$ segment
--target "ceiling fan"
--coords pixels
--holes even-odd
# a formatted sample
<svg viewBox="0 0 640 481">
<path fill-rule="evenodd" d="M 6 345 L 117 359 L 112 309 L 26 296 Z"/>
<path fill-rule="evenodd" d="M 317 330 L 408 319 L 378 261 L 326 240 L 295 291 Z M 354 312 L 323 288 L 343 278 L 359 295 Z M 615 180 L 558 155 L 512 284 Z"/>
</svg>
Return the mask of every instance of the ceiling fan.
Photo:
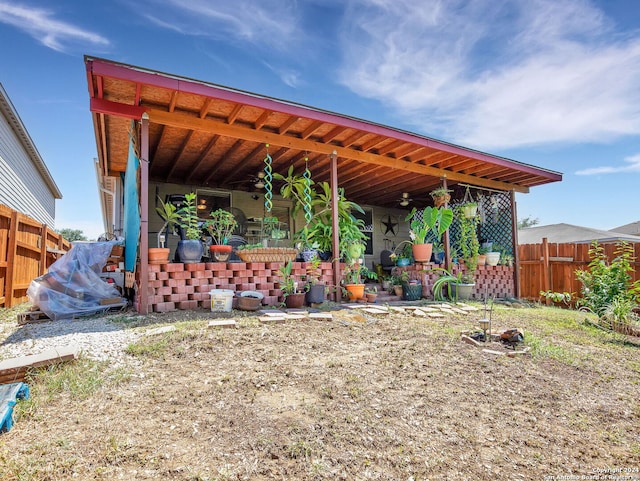
<svg viewBox="0 0 640 481">
<path fill-rule="evenodd" d="M 405 207 L 409 205 L 409 203 L 413 200 L 410 198 L 410 194 L 408 192 L 404 192 L 403 191 L 402 196 L 399 200 L 398 198 L 399 204 L 400 206 Z"/>
<path fill-rule="evenodd" d="M 229 186 L 230 185 L 244 184 L 246 188 L 250 189 L 251 191 L 255 189 L 259 190 L 264 189 L 265 185 L 264 179 L 266 174 L 262 171 L 258 171 L 257 175 L 250 175 L 243 180 L 236 181 L 230 182 Z"/>
</svg>

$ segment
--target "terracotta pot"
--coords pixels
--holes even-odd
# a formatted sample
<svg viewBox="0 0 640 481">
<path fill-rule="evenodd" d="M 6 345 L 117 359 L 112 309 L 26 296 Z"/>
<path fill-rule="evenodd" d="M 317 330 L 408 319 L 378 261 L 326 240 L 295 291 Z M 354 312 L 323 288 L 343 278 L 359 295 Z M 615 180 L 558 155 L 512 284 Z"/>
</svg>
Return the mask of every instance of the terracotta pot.
<svg viewBox="0 0 640 481">
<path fill-rule="evenodd" d="M 234 246 L 228 245 L 212 245 L 209 247 L 212 257 L 219 261 L 226 261 L 230 256 Z"/>
<path fill-rule="evenodd" d="M 364 297 L 364 293 L 365 285 L 363 284 L 346 284 L 345 287 L 348 292 L 349 298 L 352 300 L 356 300 L 360 299 Z"/>
<path fill-rule="evenodd" d="M 148 248 L 148 263 L 153 265 L 156 264 L 163 264 L 169 262 L 170 248 Z"/>
<path fill-rule="evenodd" d="M 487 256 L 483 254 L 479 254 L 477 258 L 477 264 L 478 266 L 482 266 L 486 265 L 486 262 Z"/>
<path fill-rule="evenodd" d="M 285 304 L 287 308 L 300 308 L 304 306 L 305 298 L 305 293 L 293 293 L 295 294 L 290 294 L 286 296 L 285 300 Z"/>
<path fill-rule="evenodd" d="M 377 298 L 377 293 L 368 293 L 366 294 L 367 302 L 370 303 L 375 303 Z"/>
<path fill-rule="evenodd" d="M 415 262 L 429 262 L 432 254 L 433 244 L 429 243 L 424 244 L 413 244 L 412 249 L 413 255 Z"/>
<path fill-rule="evenodd" d="M 403 293 L 403 290 L 401 285 L 395 285 L 393 286 L 394 292 L 394 294 L 399 297 L 401 297 Z"/>
</svg>

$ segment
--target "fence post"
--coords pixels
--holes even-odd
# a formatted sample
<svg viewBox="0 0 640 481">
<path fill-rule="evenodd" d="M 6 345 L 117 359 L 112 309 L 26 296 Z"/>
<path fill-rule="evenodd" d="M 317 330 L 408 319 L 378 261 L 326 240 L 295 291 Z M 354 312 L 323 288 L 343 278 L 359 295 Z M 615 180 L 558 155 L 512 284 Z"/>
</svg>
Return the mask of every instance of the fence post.
<svg viewBox="0 0 640 481">
<path fill-rule="evenodd" d="M 14 274 L 15 260 L 17 249 L 17 236 L 19 217 L 19 213 L 16 211 L 12 211 L 8 235 L 7 262 L 7 273 L 5 287 L 5 307 L 9 308 L 13 306 L 14 292 L 13 286 L 14 282 Z"/>
<path fill-rule="evenodd" d="M 542 275 L 543 291 L 547 293 L 550 289 L 551 279 L 550 271 L 549 250 L 548 240 L 546 237 L 542 239 L 542 248 L 543 260 L 542 265 L 543 269 Z M 551 301 L 549 297 L 546 297 L 545 304 L 550 305 Z"/>
<path fill-rule="evenodd" d="M 48 228 L 46 224 L 43 224 L 40 229 L 41 233 L 40 232 L 41 237 L 40 246 L 40 260 L 38 272 L 40 277 L 45 274 L 47 269 L 46 263 L 47 259 L 47 248 Z"/>
</svg>

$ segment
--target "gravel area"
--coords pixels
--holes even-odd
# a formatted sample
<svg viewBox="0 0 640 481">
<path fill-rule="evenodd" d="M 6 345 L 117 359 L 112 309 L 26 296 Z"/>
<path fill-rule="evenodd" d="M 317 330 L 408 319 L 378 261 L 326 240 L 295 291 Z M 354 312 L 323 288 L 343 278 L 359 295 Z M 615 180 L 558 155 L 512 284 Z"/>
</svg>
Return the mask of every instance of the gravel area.
<svg viewBox="0 0 640 481">
<path fill-rule="evenodd" d="M 49 349 L 73 345 L 77 345 L 85 356 L 101 361 L 109 360 L 115 365 L 121 364 L 126 356 L 124 351 L 127 346 L 141 336 L 142 332 L 138 329 L 128 328 L 126 324 L 121 322 L 115 322 L 107 316 L 105 317 L 69 319 L 21 325 L 16 322 L 12 322 L 0 324 L 0 359 L 4 359 L 40 353 Z M 121 314 L 117 319 L 122 320 Z"/>
</svg>

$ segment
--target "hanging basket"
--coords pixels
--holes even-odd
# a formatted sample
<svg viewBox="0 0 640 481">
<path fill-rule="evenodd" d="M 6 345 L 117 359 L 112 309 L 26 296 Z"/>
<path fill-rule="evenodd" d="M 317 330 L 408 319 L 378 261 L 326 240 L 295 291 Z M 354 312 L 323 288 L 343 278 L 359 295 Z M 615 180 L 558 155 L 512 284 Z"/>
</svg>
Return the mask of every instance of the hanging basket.
<svg viewBox="0 0 640 481">
<path fill-rule="evenodd" d="M 445 195 L 437 196 L 433 196 L 434 203 L 436 207 L 440 207 L 445 205 L 449 202 L 451 198 L 450 194 L 443 194 Z"/>
<path fill-rule="evenodd" d="M 477 215 L 477 211 L 478 207 L 477 204 L 467 204 L 462 206 L 462 211 L 465 218 L 469 219 L 473 218 Z"/>
</svg>

